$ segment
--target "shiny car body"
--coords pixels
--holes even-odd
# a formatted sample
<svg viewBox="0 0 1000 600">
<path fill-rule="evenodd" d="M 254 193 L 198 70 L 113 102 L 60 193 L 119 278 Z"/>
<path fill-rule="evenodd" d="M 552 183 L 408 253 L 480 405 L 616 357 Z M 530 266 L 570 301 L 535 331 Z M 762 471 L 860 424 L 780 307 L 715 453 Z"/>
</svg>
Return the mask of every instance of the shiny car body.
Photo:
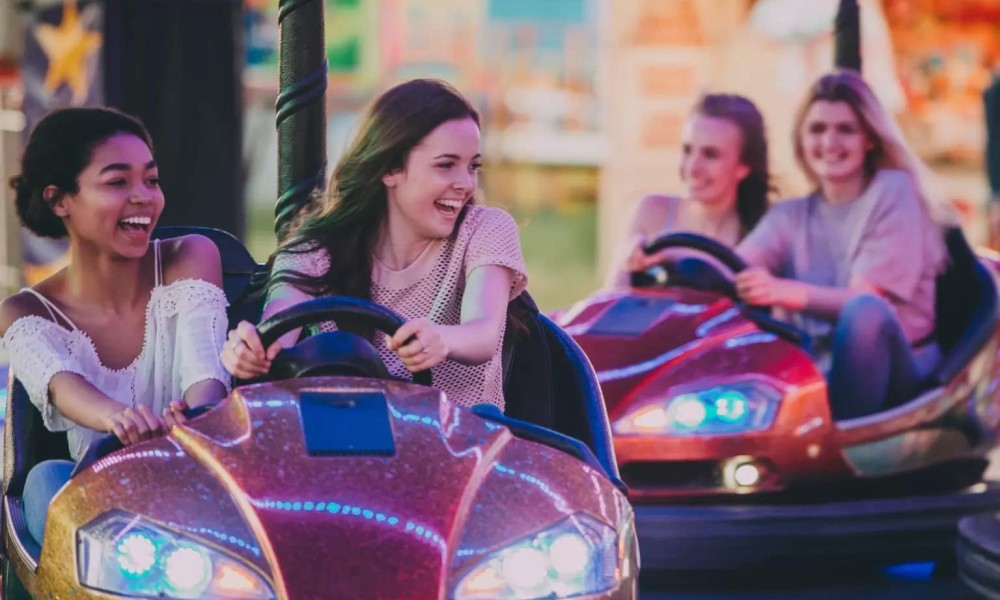
<svg viewBox="0 0 1000 600">
<path fill-rule="evenodd" d="M 118 577 L 127 562 L 136 571 L 144 567 L 141 549 L 129 551 L 125 544 L 147 523 L 218 555 L 213 574 L 191 580 L 191 588 L 171 591 L 170 557 L 163 558 L 166 597 L 199 597 L 229 574 L 229 587 L 212 588 L 215 594 L 255 598 L 407 598 L 478 597 L 475 579 L 496 576 L 484 567 L 498 551 L 560 526 L 566 531 L 556 542 L 568 547 L 583 539 L 613 553 L 602 557 L 603 570 L 590 575 L 610 582 L 594 598 L 629 598 L 637 567 L 629 506 L 623 495 L 599 472 L 560 451 L 514 436 L 507 428 L 442 400 L 438 390 L 412 384 L 349 378 L 308 378 L 240 388 L 216 409 L 159 439 L 114 452 L 81 471 L 53 502 L 36 573 L 20 573 L 22 581 L 33 581 L 35 597 L 104 598 L 97 588 L 131 586 L 144 596 L 143 572 Z M 360 395 L 384 397 L 394 452 L 358 448 L 317 452 L 304 436 L 302 398 L 310 396 L 337 413 L 334 418 L 351 420 L 352 408 L 337 405 L 355 401 Z M 92 542 L 102 520 L 119 513 L 137 524 Z M 524 546 L 525 559 L 545 555 L 538 543 Z M 16 540 L 7 538 L 8 551 L 19 552 Z M 202 564 L 196 555 L 187 569 Z M 571 572 L 580 566 L 569 564 L 562 571 Z"/>
<path fill-rule="evenodd" d="M 10 402 L 4 434 L 3 598 L 184 598 L 305 599 L 334 598 L 562 598 L 630 599 L 636 597 L 639 558 L 632 511 L 618 479 L 603 400 L 587 359 L 560 327 L 536 312 L 532 322 L 541 338 L 525 338 L 552 359 L 549 429 L 481 405 L 468 409 L 449 403 L 424 372 L 408 383 L 389 378 L 375 350 L 365 338 L 344 332 L 315 335 L 278 354 L 270 381 L 240 385 L 215 408 L 158 438 L 121 449 L 110 436 L 94 444 L 50 505 L 42 547 L 27 532 L 22 493 L 28 470 L 42 459 L 66 457 L 66 437 L 44 430 L 40 415 L 14 376 L 8 382 Z M 260 325 L 261 338 L 338 314 L 392 333 L 404 321 L 386 308 L 351 298 L 321 298 L 287 309 Z M 236 256 L 247 251 L 225 232 L 199 229 L 221 248 L 229 298 L 234 298 Z M 544 402 L 530 394 L 520 403 Z M 516 383 L 521 374 L 509 373 L 507 383 Z"/>
<path fill-rule="evenodd" d="M 825 532 L 840 542 L 861 531 L 878 543 L 891 537 L 874 535 L 872 526 L 857 526 L 858 514 L 866 513 L 879 528 L 894 529 L 890 522 L 909 510 L 954 511 L 946 519 L 924 519 L 938 532 L 953 531 L 957 515 L 1000 505 L 1000 497 L 991 486 L 978 486 L 990 452 L 997 446 L 1000 417 L 1000 362 L 998 358 L 998 263 L 989 256 L 975 256 L 956 230 L 947 237 L 953 263 L 939 281 L 937 332 L 945 357 L 917 398 L 874 414 L 840 422 L 832 419 L 825 377 L 807 351 L 808 340 L 801 332 L 773 319 L 767 312 L 741 305 L 714 268 L 707 281 L 681 277 L 656 285 L 599 292 L 559 315 L 558 320 L 582 347 L 595 367 L 609 411 L 619 469 L 634 504 L 645 566 L 662 562 L 694 568 L 726 562 L 722 539 L 739 548 L 752 526 L 760 540 L 773 534 L 789 542 L 773 555 L 786 558 L 799 552 L 810 535 Z M 673 234 L 653 243 L 707 252 L 735 271 L 741 262 L 731 251 L 691 234 Z M 733 551 L 733 565 L 749 566 L 767 560 L 771 550 L 761 541 L 754 554 Z M 920 524 L 897 522 L 899 529 L 920 529 Z"/>
</svg>

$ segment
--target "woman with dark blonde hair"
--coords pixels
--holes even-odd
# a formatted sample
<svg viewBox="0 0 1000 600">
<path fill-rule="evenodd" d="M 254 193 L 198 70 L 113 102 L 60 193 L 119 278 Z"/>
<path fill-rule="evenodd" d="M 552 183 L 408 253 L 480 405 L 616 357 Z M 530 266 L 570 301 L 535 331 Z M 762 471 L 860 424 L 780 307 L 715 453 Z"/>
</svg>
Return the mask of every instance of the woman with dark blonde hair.
<svg viewBox="0 0 1000 600">
<path fill-rule="evenodd" d="M 738 294 L 749 304 L 779 307 L 796 315 L 797 323 L 813 336 L 815 356 L 823 367 L 829 362 L 829 395 L 834 418 L 854 418 L 912 399 L 941 356 L 934 333 L 936 279 L 945 266 L 947 256 L 939 224 L 948 221 L 948 214 L 927 184 L 926 169 L 905 142 L 894 123 L 860 75 L 852 71 L 837 71 L 818 79 L 799 108 L 793 132 L 796 160 L 816 188 L 807 196 L 777 204 L 736 250 L 752 267 L 735 276 Z"/>
<path fill-rule="evenodd" d="M 687 189 L 684 197 L 655 194 L 644 197 L 633 214 L 627 235 L 626 247 L 609 277 L 608 284 L 612 286 L 628 285 L 630 273 L 645 270 L 678 253 L 670 249 L 648 256 L 642 249 L 643 244 L 660 235 L 683 231 L 698 233 L 732 246 L 747 234 L 767 211 L 771 189 L 767 143 L 763 118 L 754 104 L 745 97 L 733 94 L 707 94 L 698 101 L 685 123 L 682 134 L 682 156 L 679 168 L 681 178 Z"/>
</svg>

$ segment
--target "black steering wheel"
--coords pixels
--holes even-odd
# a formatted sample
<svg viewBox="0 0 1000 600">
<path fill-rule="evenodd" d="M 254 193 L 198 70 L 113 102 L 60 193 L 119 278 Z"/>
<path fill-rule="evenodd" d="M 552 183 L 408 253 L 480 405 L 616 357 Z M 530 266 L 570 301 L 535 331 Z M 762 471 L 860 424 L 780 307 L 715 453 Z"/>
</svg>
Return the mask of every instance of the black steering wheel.
<svg viewBox="0 0 1000 600">
<path fill-rule="evenodd" d="M 731 298 L 744 315 L 761 329 L 773 333 L 802 347 L 808 346 L 810 342 L 809 336 L 798 328 L 790 324 L 774 319 L 769 308 L 755 307 L 748 305 L 740 299 L 732 279 L 719 271 L 715 264 L 694 258 L 685 258 L 673 264 L 674 281 L 679 280 L 680 285 L 719 292 Z M 682 248 L 695 250 L 713 258 L 733 275 L 741 272 L 748 267 L 745 261 L 728 246 L 705 236 L 687 232 L 664 234 L 643 246 L 644 254 L 651 255 L 667 248 Z M 659 284 L 658 280 L 651 282 L 633 278 L 635 288 Z"/>
<path fill-rule="evenodd" d="M 689 287 L 722 293 L 735 301 L 740 301 L 731 278 L 720 272 L 715 264 L 695 258 L 684 258 L 677 261 L 667 259 L 659 265 L 669 273 L 667 282 L 680 284 Z M 660 236 L 643 246 L 643 252 L 649 256 L 668 248 L 681 248 L 695 250 L 713 258 L 733 275 L 747 268 L 745 261 L 726 245 L 704 236 L 692 233 L 668 233 Z M 665 283 L 661 278 L 645 273 L 634 273 L 632 280 L 633 287 L 648 287 Z"/>
<path fill-rule="evenodd" d="M 268 376 L 275 379 L 334 374 L 391 379 L 379 353 L 368 339 L 350 332 L 340 330 L 315 334 L 280 352 L 274 359 Z M 263 346 L 267 348 L 284 334 L 301 327 L 328 321 L 348 323 L 355 328 L 380 331 L 391 336 L 405 323 L 405 319 L 390 309 L 372 302 L 352 297 L 322 297 L 301 303 L 276 313 L 258 326 L 258 332 Z M 432 386 L 431 370 L 411 374 L 413 383 Z"/>
</svg>

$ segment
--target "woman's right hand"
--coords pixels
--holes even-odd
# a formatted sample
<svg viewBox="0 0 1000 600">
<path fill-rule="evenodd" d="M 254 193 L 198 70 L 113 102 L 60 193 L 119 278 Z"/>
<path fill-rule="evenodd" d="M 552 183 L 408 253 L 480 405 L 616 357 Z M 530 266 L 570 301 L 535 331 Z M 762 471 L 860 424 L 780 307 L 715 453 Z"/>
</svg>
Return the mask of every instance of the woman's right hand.
<svg viewBox="0 0 1000 600">
<path fill-rule="evenodd" d="M 106 417 L 105 431 L 114 435 L 126 446 L 157 437 L 164 433 L 164 426 L 161 420 L 152 413 L 148 406 L 140 406 L 136 407 L 126 407 Z"/>
<path fill-rule="evenodd" d="M 228 372 L 239 379 L 253 379 L 269 372 L 272 361 L 281 349 L 280 341 L 276 341 L 265 351 L 255 326 L 246 321 L 241 321 L 235 329 L 230 331 L 220 355 L 222 363 Z"/>
<path fill-rule="evenodd" d="M 653 254 L 646 254 L 644 248 L 646 241 L 645 237 L 641 236 L 636 238 L 634 246 L 627 259 L 626 264 L 628 272 L 642 272 L 663 262 L 666 258 L 668 253 L 667 249 L 658 252 Z"/>
</svg>

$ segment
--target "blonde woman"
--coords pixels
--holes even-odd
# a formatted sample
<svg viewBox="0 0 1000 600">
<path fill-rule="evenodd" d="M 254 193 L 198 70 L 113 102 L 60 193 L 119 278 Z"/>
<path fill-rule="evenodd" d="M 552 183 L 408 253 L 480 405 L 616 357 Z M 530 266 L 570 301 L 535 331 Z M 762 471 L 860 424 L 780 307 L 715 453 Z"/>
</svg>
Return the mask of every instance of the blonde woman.
<svg viewBox="0 0 1000 600">
<path fill-rule="evenodd" d="M 842 70 L 822 77 L 814 84 L 798 111 L 794 129 L 794 144 L 797 161 L 816 188 L 810 195 L 777 204 L 736 250 L 752 266 L 735 277 L 738 295 L 749 304 L 775 306 L 795 314 L 797 322 L 813 336 L 818 361 L 824 366 L 829 360 L 829 394 L 834 418 L 855 418 L 895 405 L 914 396 L 941 356 L 934 335 L 936 278 L 945 265 L 947 255 L 938 222 L 947 220 L 942 208 L 927 186 L 922 163 L 906 145 L 892 120 L 859 74 Z"/>
</svg>

